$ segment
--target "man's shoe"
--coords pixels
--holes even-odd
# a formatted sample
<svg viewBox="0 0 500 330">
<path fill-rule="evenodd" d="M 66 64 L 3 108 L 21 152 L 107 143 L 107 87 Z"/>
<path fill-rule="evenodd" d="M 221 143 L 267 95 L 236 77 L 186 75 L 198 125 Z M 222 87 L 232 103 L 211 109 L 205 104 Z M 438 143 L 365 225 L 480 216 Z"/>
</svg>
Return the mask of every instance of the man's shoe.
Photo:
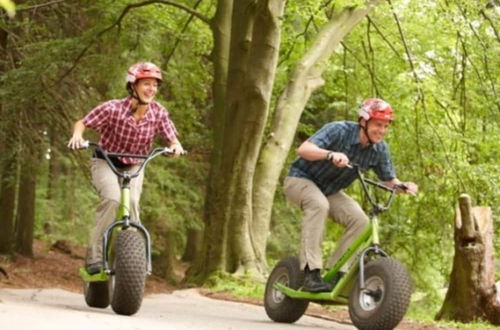
<svg viewBox="0 0 500 330">
<path fill-rule="evenodd" d="M 306 291 L 315 293 L 322 292 L 328 292 L 332 290 L 332 285 L 323 281 L 320 275 L 320 269 L 310 270 L 307 265 L 304 271 L 305 275 L 304 279 L 303 290 Z"/>
<path fill-rule="evenodd" d="M 90 275 L 94 275 L 100 273 L 102 269 L 102 262 L 95 262 L 97 263 L 92 263 L 87 265 L 86 268 L 88 274 Z"/>
<path fill-rule="evenodd" d="M 333 288 L 337 285 L 340 280 L 345 274 L 345 272 L 339 271 L 333 276 L 333 277 L 331 281 L 330 282 Z"/>
</svg>

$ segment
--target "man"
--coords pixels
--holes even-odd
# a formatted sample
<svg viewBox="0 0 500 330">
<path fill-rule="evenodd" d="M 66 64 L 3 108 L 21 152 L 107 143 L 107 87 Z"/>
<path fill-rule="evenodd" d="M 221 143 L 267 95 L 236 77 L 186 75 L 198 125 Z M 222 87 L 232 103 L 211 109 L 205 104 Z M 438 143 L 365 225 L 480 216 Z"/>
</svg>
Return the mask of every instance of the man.
<svg viewBox="0 0 500 330">
<path fill-rule="evenodd" d="M 328 123 L 302 144 L 298 149 L 298 159 L 293 163 L 285 180 L 284 189 L 289 200 L 300 206 L 304 213 L 299 258 L 301 267 L 305 273 L 303 289 L 310 292 L 326 292 L 331 290 L 335 283 L 325 283 L 320 276 L 322 264 L 321 244 L 326 220 L 329 216 L 346 228 L 338 243 L 336 249 L 328 260 L 327 267 L 333 266 L 347 249 L 351 242 L 368 226 L 368 218 L 358 203 L 340 190 L 349 186 L 356 178 L 356 172 L 348 167 L 349 162 L 357 163 L 363 171 L 372 168 L 383 183 L 390 188 L 402 183 L 396 178 L 387 144 L 383 140 L 394 117 L 392 108 L 388 103 L 380 99 L 371 98 L 364 101 L 359 110 L 358 123 L 346 121 Z M 405 182 L 406 193 L 413 194 L 418 193 L 418 186 L 412 182 Z M 340 276 L 347 270 L 341 269 Z"/>
</svg>

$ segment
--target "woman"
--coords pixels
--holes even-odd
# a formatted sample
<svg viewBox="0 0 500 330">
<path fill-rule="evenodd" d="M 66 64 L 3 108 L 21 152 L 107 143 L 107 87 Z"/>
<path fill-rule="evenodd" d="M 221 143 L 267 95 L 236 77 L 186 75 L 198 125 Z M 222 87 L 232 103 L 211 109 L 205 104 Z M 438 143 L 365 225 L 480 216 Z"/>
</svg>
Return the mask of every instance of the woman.
<svg viewBox="0 0 500 330">
<path fill-rule="evenodd" d="M 129 67 L 126 78 L 126 88 L 130 95 L 123 99 L 106 101 L 88 113 L 85 117 L 74 124 L 73 134 L 68 144 L 69 149 L 79 149 L 84 141 L 83 136 L 86 127 L 90 127 L 100 133 L 99 143 L 101 148 L 111 153 L 146 154 L 150 151 L 154 138 L 158 133 L 165 141 L 176 157 L 184 151 L 177 137 L 177 132 L 166 109 L 154 100 L 159 86 L 163 79 L 160 69 L 152 63 L 146 62 L 141 62 Z M 96 212 L 96 225 L 91 234 L 86 261 L 88 274 L 95 274 L 100 272 L 102 268 L 102 236 L 105 229 L 116 217 L 116 212 L 120 197 L 120 188 L 116 176 L 111 170 L 104 159 L 102 154 L 94 153 L 91 166 L 92 182 L 99 194 L 101 200 Z M 131 221 L 140 221 L 139 214 L 139 201 L 142 189 L 144 171 L 138 177 L 131 181 L 130 194 Z M 118 169 L 134 172 L 140 165 L 140 159 L 119 157 L 112 160 Z"/>
</svg>

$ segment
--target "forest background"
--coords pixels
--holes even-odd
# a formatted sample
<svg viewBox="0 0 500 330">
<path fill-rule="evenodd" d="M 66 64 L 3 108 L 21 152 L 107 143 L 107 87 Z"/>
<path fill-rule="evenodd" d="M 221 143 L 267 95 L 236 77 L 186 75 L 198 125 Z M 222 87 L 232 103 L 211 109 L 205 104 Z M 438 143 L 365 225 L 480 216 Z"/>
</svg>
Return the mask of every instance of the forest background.
<svg viewBox="0 0 500 330">
<path fill-rule="evenodd" d="M 249 278 L 262 278 L 281 257 L 297 253 L 300 231 L 300 210 L 285 201 L 280 184 L 295 155 L 295 147 L 327 122 L 335 120 L 357 120 L 356 109 L 365 97 L 381 97 L 391 103 L 397 115 L 387 138 L 399 178 L 418 182 L 421 191 L 417 197 L 400 196 L 382 220 L 383 247 L 410 268 L 417 292 L 412 312 L 433 317 L 442 302 L 453 258 L 454 214 L 458 195 L 468 192 L 475 204 L 493 207 L 496 257 L 500 247 L 498 212 L 500 104 L 497 92 L 500 54 L 498 24 L 500 5 L 495 1 L 426 0 L 418 1 L 351 1 L 234 1 L 225 0 L 131 1 L 16 1 L 16 15 L 10 18 L 2 12 L 0 23 L 0 253 L 31 254 L 33 238 L 49 241 L 64 239 L 85 245 L 93 220 L 97 198 L 89 179 L 89 151 L 71 152 L 66 147 L 73 123 L 104 100 L 125 97 L 124 78 L 126 70 L 134 62 L 145 60 L 159 64 L 165 77 L 157 99 L 168 108 L 189 156 L 179 159 L 164 159 L 152 163 L 147 171 L 142 201 L 142 220 L 153 234 L 155 269 L 167 279 L 172 279 L 174 264 L 181 260 L 193 263 L 187 279 L 202 284 L 217 282 L 228 273 Z M 324 242 L 325 256 L 333 249 L 342 229 L 330 222 Z M 356 184 L 347 191 L 362 203 L 362 191 Z M 499 281 L 500 264 L 497 260 L 496 273 Z M 89 130 L 87 138 L 98 139 Z"/>
</svg>

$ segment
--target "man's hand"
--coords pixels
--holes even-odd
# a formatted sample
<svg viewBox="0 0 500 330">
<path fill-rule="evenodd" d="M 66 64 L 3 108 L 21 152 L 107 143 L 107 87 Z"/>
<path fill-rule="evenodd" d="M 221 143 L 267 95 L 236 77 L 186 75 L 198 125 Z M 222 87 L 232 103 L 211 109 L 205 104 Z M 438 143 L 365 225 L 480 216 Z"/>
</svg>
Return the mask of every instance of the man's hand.
<svg viewBox="0 0 500 330">
<path fill-rule="evenodd" d="M 418 192 L 418 185 L 413 182 L 405 182 L 401 183 L 406 187 L 405 193 L 410 195 L 415 196 Z"/>
<path fill-rule="evenodd" d="M 418 193 L 418 185 L 413 182 L 402 182 L 396 178 L 393 179 L 389 181 L 383 182 L 384 185 L 391 188 L 396 189 L 396 193 L 400 194 L 401 193 L 405 193 L 414 196 Z"/>
<path fill-rule="evenodd" d="M 327 158 L 329 160 L 336 166 L 339 167 L 344 167 L 348 166 L 349 162 L 349 158 L 343 153 L 339 152 L 334 152 L 332 151 L 328 153 Z"/>
</svg>

